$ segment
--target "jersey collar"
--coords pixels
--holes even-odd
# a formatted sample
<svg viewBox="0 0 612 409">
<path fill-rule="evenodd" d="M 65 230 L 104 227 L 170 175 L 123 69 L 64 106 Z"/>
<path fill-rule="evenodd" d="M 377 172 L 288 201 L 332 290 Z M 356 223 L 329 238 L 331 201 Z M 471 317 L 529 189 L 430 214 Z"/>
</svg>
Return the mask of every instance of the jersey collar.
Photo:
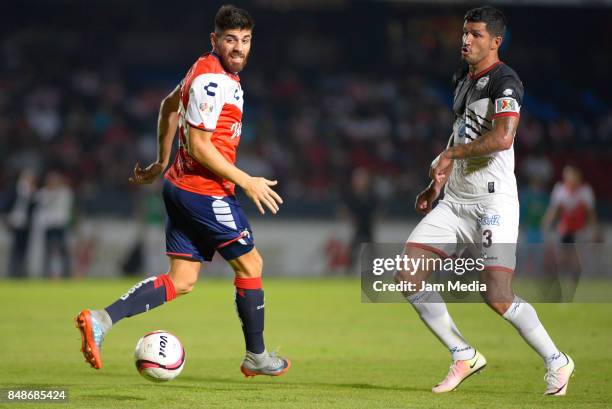
<svg viewBox="0 0 612 409">
<path fill-rule="evenodd" d="M 219 63 L 223 69 L 225 74 L 226 74 L 237 81 L 241 81 L 240 80 L 238 73 L 232 73 L 227 70 L 223 64 L 223 63 L 220 57 L 215 51 L 211 51 L 209 54 L 217 59 Z"/>
<path fill-rule="evenodd" d="M 497 66 L 503 62 L 501 61 L 497 61 L 490 66 L 485 69 L 474 75 L 473 75 L 470 73 L 468 73 L 469 78 L 473 80 L 476 79 L 478 79 L 490 71 Z"/>
</svg>

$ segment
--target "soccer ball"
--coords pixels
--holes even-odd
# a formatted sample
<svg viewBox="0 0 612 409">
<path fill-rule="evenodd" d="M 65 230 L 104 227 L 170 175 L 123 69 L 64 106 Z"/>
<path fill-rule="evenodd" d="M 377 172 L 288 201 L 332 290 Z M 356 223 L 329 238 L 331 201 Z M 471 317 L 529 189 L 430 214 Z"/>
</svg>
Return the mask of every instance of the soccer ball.
<svg viewBox="0 0 612 409">
<path fill-rule="evenodd" d="M 177 377 L 181 372 L 185 363 L 185 351 L 179 339 L 170 333 L 162 330 L 158 330 L 145 334 L 137 343 L 135 350 L 134 358 L 136 367 L 140 374 L 147 379 L 152 381 L 159 382 L 169 381 Z"/>
</svg>

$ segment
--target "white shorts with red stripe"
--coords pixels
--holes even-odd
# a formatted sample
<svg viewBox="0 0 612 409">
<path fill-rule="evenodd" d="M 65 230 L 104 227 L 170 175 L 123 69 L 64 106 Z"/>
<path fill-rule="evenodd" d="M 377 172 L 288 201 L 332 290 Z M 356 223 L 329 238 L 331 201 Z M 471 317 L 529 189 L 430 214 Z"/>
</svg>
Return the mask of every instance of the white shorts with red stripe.
<svg viewBox="0 0 612 409">
<path fill-rule="evenodd" d="M 427 249 L 445 258 L 453 256 L 465 256 L 466 249 L 472 257 L 483 257 L 485 269 L 493 269 L 513 272 L 516 264 L 516 244 L 518 235 L 519 219 L 519 206 L 518 201 L 509 199 L 495 197 L 477 204 L 467 204 L 452 202 L 445 199 L 440 201 L 436 207 L 420 221 L 408 238 L 405 246 Z"/>
</svg>

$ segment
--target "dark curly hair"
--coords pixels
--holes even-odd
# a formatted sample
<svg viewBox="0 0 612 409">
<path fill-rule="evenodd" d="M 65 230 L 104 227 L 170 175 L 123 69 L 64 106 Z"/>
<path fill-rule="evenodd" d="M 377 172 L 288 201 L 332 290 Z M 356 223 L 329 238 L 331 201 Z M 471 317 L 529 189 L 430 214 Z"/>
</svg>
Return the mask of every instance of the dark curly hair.
<svg viewBox="0 0 612 409">
<path fill-rule="evenodd" d="M 215 32 L 219 35 L 224 31 L 232 29 L 241 29 L 252 30 L 254 27 L 254 22 L 251 16 L 246 10 L 230 5 L 222 5 L 215 16 Z"/>
<path fill-rule="evenodd" d="M 470 10 L 465 14 L 464 21 L 469 22 L 481 22 L 486 23 L 486 29 L 492 36 L 504 36 L 506 28 L 506 19 L 503 13 L 499 10 L 490 6 L 484 6 L 476 8 Z"/>
</svg>

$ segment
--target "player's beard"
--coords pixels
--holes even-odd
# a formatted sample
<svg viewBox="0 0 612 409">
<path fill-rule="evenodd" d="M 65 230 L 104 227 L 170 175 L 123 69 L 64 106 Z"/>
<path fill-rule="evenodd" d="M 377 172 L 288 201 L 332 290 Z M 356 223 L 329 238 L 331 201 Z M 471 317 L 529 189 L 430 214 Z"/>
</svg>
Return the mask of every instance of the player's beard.
<svg viewBox="0 0 612 409">
<path fill-rule="evenodd" d="M 480 57 L 476 55 L 472 54 L 468 54 L 466 55 L 462 55 L 462 60 L 469 65 L 476 65 L 485 57 Z"/>
<path fill-rule="evenodd" d="M 242 63 L 238 64 L 231 62 L 232 54 L 233 53 L 229 53 L 229 54 L 223 56 L 222 58 L 223 64 L 227 70 L 233 73 L 237 73 L 243 70 L 246 65 L 247 64 L 249 55 L 247 54 L 237 54 L 242 57 L 243 57 Z"/>
</svg>

